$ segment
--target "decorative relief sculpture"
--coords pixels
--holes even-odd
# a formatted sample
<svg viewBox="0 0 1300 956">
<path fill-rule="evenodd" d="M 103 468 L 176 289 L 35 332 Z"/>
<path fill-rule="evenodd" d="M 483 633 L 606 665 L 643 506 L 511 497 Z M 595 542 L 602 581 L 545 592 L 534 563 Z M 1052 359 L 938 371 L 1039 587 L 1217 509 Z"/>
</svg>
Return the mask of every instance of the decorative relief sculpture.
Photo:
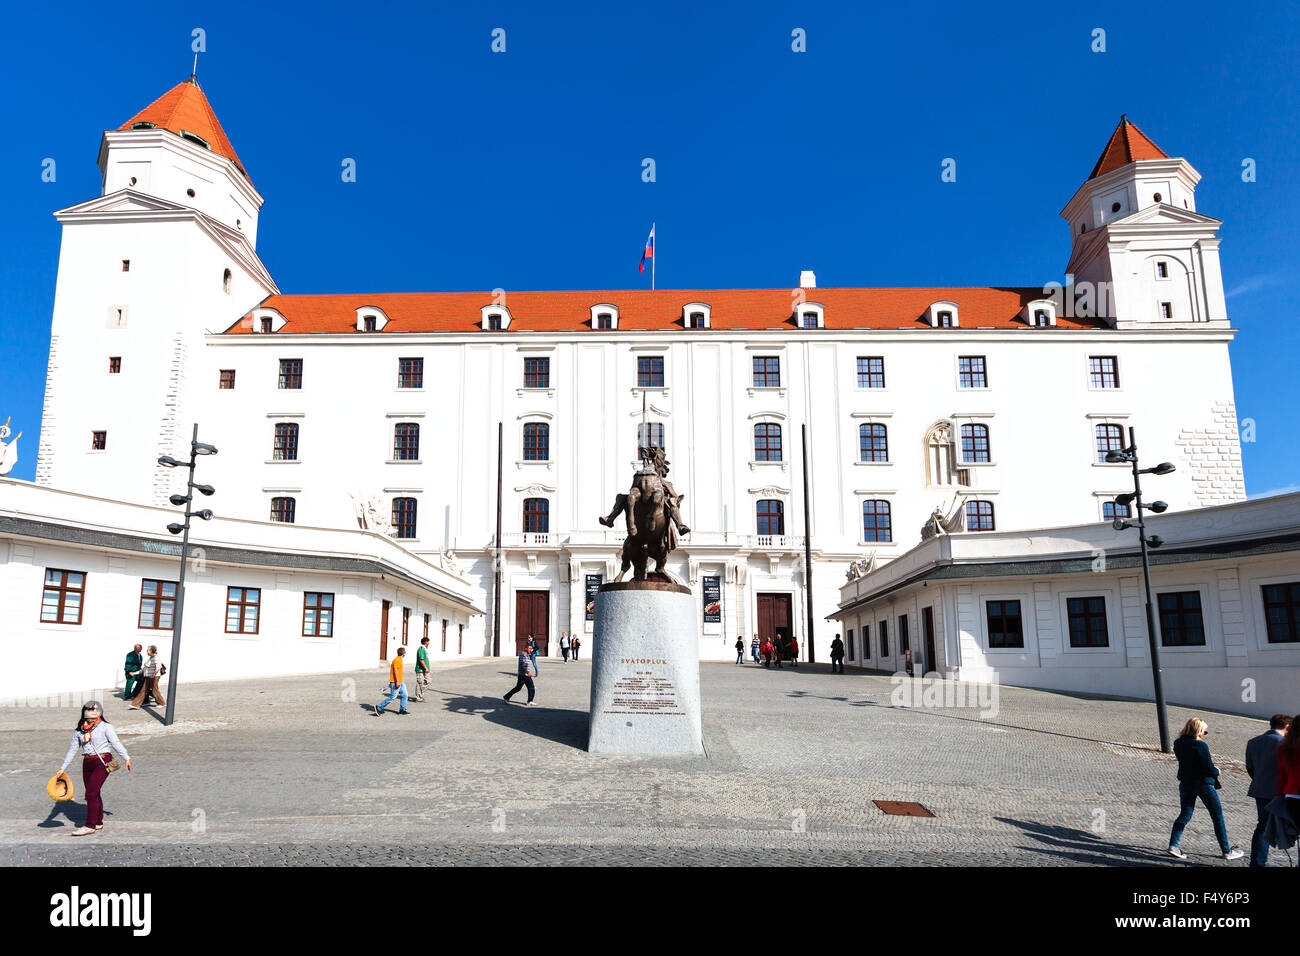
<svg viewBox="0 0 1300 956">
<path fill-rule="evenodd" d="M 349 493 L 353 501 L 359 525 L 362 529 L 375 531 L 392 537 L 394 530 L 389 517 L 384 511 L 381 500 L 377 495 L 366 496 L 359 492 L 355 494 Z"/>
<path fill-rule="evenodd" d="M 964 526 L 965 510 L 965 496 L 957 492 L 953 497 L 952 501 L 946 511 L 942 505 L 937 506 L 921 530 L 921 539 L 925 540 L 943 534 L 959 533 L 965 530 Z"/>
</svg>

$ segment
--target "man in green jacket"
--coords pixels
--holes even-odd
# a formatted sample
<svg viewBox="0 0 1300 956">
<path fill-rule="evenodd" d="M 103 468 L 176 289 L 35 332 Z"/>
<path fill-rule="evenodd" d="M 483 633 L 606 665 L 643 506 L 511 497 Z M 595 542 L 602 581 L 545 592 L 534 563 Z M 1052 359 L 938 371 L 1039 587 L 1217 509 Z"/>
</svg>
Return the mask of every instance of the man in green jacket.
<svg viewBox="0 0 1300 956">
<path fill-rule="evenodd" d="M 140 675 L 143 663 L 142 652 L 142 645 L 136 643 L 133 650 L 126 655 L 124 668 L 125 678 L 125 685 L 123 693 L 123 699 L 132 700 L 141 683 Z"/>
<path fill-rule="evenodd" d="M 430 670 L 429 666 L 428 645 L 430 640 L 427 636 L 422 638 L 420 647 L 418 651 L 415 668 L 416 676 L 416 692 L 414 700 L 420 702 L 424 702 L 424 689 L 430 684 L 429 675 Z"/>
</svg>

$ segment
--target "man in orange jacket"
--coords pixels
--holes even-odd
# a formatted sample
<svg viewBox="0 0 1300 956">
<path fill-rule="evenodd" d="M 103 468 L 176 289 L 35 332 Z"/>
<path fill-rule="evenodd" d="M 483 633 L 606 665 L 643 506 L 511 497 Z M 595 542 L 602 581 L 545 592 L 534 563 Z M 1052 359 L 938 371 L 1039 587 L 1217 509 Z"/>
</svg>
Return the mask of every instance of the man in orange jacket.
<svg viewBox="0 0 1300 956">
<path fill-rule="evenodd" d="M 407 692 L 403 683 L 403 663 L 406 647 L 398 647 L 396 656 L 390 665 L 390 673 L 389 677 L 390 693 L 376 708 L 374 712 L 374 716 L 383 716 L 384 708 L 395 699 L 400 698 L 400 708 L 397 714 L 402 715 L 408 714 L 407 705 Z"/>
</svg>

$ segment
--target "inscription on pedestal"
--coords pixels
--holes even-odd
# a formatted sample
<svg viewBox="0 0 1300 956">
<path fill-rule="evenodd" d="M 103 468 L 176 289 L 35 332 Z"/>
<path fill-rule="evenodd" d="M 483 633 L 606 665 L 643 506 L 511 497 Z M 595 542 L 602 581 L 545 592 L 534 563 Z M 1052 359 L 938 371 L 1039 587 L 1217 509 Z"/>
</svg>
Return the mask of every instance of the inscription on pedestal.
<svg viewBox="0 0 1300 956">
<path fill-rule="evenodd" d="M 671 679 L 652 669 L 647 669 L 645 665 L 665 665 L 669 662 L 664 659 L 637 659 L 619 658 L 619 665 L 634 665 L 638 668 L 633 673 L 618 677 L 614 682 L 610 706 L 604 709 L 604 714 L 679 716 L 686 715 L 679 705 L 676 685 Z"/>
</svg>

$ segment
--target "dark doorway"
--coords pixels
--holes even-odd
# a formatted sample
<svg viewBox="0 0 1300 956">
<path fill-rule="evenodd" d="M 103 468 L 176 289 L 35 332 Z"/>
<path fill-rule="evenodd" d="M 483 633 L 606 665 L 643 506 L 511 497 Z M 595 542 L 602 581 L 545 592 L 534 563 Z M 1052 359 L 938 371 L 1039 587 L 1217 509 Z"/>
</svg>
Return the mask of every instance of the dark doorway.
<svg viewBox="0 0 1300 956">
<path fill-rule="evenodd" d="M 914 675 L 914 662 L 910 650 L 909 623 L 907 615 L 899 615 L 898 622 L 899 653 L 903 660 L 904 667 L 909 676 Z"/>
<path fill-rule="evenodd" d="M 549 646 L 548 622 L 549 618 L 549 592 L 544 590 L 526 591 L 516 591 L 516 654 L 520 653 L 526 648 L 527 638 L 531 635 L 535 640 L 539 657 L 548 656 Z"/>
<path fill-rule="evenodd" d="M 929 606 L 922 609 L 922 620 L 926 659 L 925 664 L 925 672 L 938 671 L 938 664 L 935 645 L 933 614 L 933 608 Z"/>
<path fill-rule="evenodd" d="M 380 636 L 380 659 L 385 662 L 388 658 L 388 654 L 387 650 L 388 644 L 389 611 L 392 603 L 384 599 L 382 602 Z"/>
<path fill-rule="evenodd" d="M 757 595 L 758 611 L 757 630 L 761 641 L 772 640 L 775 644 L 779 635 L 788 639 L 792 632 L 792 599 L 790 593 L 760 593 Z"/>
</svg>

